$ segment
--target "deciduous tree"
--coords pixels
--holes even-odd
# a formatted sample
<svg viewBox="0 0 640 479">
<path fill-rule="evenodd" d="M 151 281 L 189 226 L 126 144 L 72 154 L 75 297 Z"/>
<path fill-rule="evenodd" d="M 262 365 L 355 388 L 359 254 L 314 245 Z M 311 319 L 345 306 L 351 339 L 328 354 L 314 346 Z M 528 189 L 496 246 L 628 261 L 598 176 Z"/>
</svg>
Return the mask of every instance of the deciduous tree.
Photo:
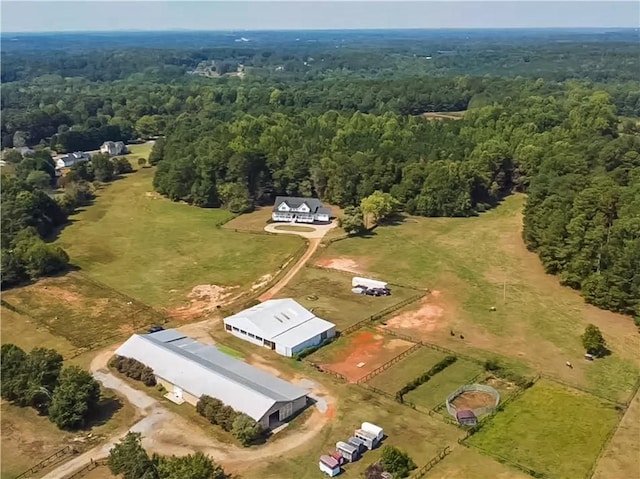
<svg viewBox="0 0 640 479">
<path fill-rule="evenodd" d="M 96 380 L 87 372 L 76 366 L 70 366 L 61 371 L 59 384 L 54 391 L 49 409 L 49 417 L 60 429 L 76 429 L 85 426 L 90 417 L 97 409 L 100 398 L 100 387 Z"/>
</svg>

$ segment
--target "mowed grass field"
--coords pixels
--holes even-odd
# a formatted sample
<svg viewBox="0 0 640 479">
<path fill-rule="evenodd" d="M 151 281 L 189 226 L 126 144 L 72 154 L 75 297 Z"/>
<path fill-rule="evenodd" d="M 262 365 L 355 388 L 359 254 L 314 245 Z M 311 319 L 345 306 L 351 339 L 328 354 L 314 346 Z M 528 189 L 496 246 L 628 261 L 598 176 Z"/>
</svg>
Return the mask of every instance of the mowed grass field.
<svg viewBox="0 0 640 479">
<path fill-rule="evenodd" d="M 531 476 L 513 467 L 503 464 L 488 456 L 482 454 L 472 448 L 467 448 L 458 446 L 443 460 L 434 467 L 426 474 L 425 478 L 430 479 L 530 479 Z"/>
<path fill-rule="evenodd" d="M 35 283 L 3 292 L 3 300 L 25 314 L 23 315 L 9 314 L 2 319 L 4 333 L 4 324 L 8 323 L 9 337 L 14 339 L 18 345 L 24 344 L 27 348 L 40 340 L 68 356 L 72 347 L 77 352 L 82 349 L 95 348 L 97 344 L 113 341 L 154 324 L 162 323 L 165 318 L 162 314 L 112 289 L 105 288 L 75 271 L 62 276 L 44 278 Z M 7 336 L 3 335 L 2 341 L 7 343 Z M 17 316 L 26 316 L 27 322 Z M 23 331 L 23 338 L 17 331 Z M 14 324 L 18 329 L 13 332 Z"/>
<path fill-rule="evenodd" d="M 333 271 L 310 267 L 305 267 L 297 274 L 287 286 L 275 296 L 279 298 L 293 298 L 305 307 L 313 310 L 314 314 L 336 324 L 338 332 L 381 311 L 418 294 L 415 290 L 393 286 L 391 296 L 374 297 L 352 293 L 352 276 L 338 271 Z"/>
<path fill-rule="evenodd" d="M 280 237 L 236 233 L 216 226 L 232 217 L 226 210 L 199 208 L 161 198 L 153 190 L 152 181 L 155 168 L 144 168 L 101 189 L 95 203 L 72 217 L 73 223 L 65 228 L 57 241 L 69 254 L 73 263 L 90 276 L 114 288 L 155 307 L 169 307 L 185 303 L 190 292 L 195 286 L 212 284 L 224 287 L 239 287 L 234 294 L 249 287 L 262 276 L 276 271 L 303 243 L 301 238 L 288 235 Z"/>
<path fill-rule="evenodd" d="M 491 418 L 480 431 L 469 438 L 469 443 L 482 449 L 488 453 L 504 457 L 550 477 L 562 479 L 583 478 L 590 470 L 609 433 L 614 429 L 619 419 L 619 413 L 612 404 L 552 382 L 540 380 L 518 398 L 506 405 L 503 411 Z"/>
<path fill-rule="evenodd" d="M 557 277 L 545 274 L 537 256 L 527 250 L 522 239 L 522 209 L 526 198 L 522 195 L 512 195 L 496 208 L 474 218 L 426 218 L 408 217 L 399 225 L 378 227 L 369 237 L 351 238 L 331 244 L 321 252 L 320 262 L 329 263 L 333 260 L 350 261 L 363 273 L 395 282 L 432 289 L 424 304 L 413 306 L 414 318 L 404 318 L 397 329 L 403 333 L 484 359 L 494 354 L 509 358 L 532 369 L 598 392 L 618 401 L 627 401 L 640 371 L 640 338 L 631 318 L 598 309 L 585 303 L 578 292 L 560 285 Z M 599 327 L 612 351 L 611 356 L 592 362 L 585 361 L 580 336 L 589 322 Z M 575 368 L 566 368 L 565 361 L 571 361 Z"/>
<path fill-rule="evenodd" d="M 458 358 L 458 360 L 443 370 L 436 374 L 429 380 L 408 393 L 404 396 L 404 400 L 412 403 L 423 410 L 429 410 L 444 402 L 449 394 L 453 392 L 459 387 L 470 382 L 483 372 L 483 367 L 473 362 Z"/>
<path fill-rule="evenodd" d="M 409 382 L 427 371 L 437 363 L 446 357 L 446 354 L 427 347 L 423 347 L 413 352 L 408 356 L 381 373 L 370 379 L 367 384 L 390 394 L 394 394 Z"/>
</svg>

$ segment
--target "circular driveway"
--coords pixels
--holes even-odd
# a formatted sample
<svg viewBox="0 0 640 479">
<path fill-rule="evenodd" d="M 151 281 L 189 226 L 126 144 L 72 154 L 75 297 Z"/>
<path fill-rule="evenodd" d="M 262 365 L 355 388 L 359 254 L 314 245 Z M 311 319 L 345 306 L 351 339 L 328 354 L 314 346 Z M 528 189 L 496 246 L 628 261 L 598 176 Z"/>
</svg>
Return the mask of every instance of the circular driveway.
<svg viewBox="0 0 640 479">
<path fill-rule="evenodd" d="M 283 234 L 291 234 L 310 239 L 320 239 L 324 237 L 328 231 L 337 226 L 337 220 L 333 220 L 330 224 L 310 224 L 290 223 L 282 222 L 270 223 L 265 226 L 264 230 L 270 233 Z M 306 229 L 312 229 L 312 231 L 298 231 L 283 229 L 287 227 L 300 227 Z M 277 229 L 280 227 L 285 227 L 282 229 Z"/>
</svg>

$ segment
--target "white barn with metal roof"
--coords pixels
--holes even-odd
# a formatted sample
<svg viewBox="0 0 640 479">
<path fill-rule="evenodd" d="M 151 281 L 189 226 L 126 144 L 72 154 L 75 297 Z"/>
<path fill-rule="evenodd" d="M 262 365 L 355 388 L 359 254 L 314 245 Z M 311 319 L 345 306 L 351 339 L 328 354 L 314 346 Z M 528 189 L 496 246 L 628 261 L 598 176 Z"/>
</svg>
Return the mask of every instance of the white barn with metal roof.
<svg viewBox="0 0 640 479">
<path fill-rule="evenodd" d="M 213 346 L 200 343 L 175 330 L 170 329 L 150 334 L 134 335 L 118 348 L 114 354 L 136 359 L 152 369 L 157 380 L 161 384 L 172 394 L 173 398 L 195 405 L 202 395 L 207 395 L 218 399 L 235 410 L 247 414 L 266 428 L 274 427 L 305 407 L 307 403 L 307 391 L 228 355 Z"/>
<path fill-rule="evenodd" d="M 226 331 L 240 338 L 255 344 L 269 348 L 282 355 L 290 357 L 307 348 L 318 345 L 327 339 L 335 336 L 335 325 L 318 317 L 291 298 L 268 300 L 232 316 L 223 319 Z"/>
</svg>

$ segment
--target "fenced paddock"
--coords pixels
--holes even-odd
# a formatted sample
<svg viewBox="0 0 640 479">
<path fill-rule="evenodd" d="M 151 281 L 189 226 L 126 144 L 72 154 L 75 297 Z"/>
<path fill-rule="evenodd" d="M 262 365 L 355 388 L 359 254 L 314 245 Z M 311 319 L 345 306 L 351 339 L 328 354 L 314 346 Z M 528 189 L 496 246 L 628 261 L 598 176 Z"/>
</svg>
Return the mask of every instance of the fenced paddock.
<svg viewBox="0 0 640 479">
<path fill-rule="evenodd" d="M 444 358 L 447 355 L 433 349 L 421 346 L 416 350 L 402 360 L 379 374 L 374 376 L 367 381 L 368 385 L 394 395 L 399 390 L 409 382 L 428 370 Z"/>
<path fill-rule="evenodd" d="M 468 393 L 480 392 L 488 395 L 487 400 L 482 400 L 483 403 L 487 402 L 489 404 L 478 407 L 470 407 L 464 409 L 470 409 L 474 414 L 477 417 L 487 414 L 494 410 L 500 402 L 500 394 L 493 387 L 475 383 L 477 384 L 467 384 L 460 387 L 448 396 L 445 403 L 448 413 L 455 418 L 458 409 L 455 404 L 456 400 L 464 396 Z"/>
<path fill-rule="evenodd" d="M 404 401 L 413 405 L 417 408 L 427 411 L 432 409 L 444 401 L 446 397 L 462 385 L 472 382 L 483 370 L 482 366 L 474 362 L 458 358 L 458 360 L 442 371 L 435 375 L 427 382 L 419 386 L 415 389 L 407 393 L 404 397 Z"/>
</svg>

